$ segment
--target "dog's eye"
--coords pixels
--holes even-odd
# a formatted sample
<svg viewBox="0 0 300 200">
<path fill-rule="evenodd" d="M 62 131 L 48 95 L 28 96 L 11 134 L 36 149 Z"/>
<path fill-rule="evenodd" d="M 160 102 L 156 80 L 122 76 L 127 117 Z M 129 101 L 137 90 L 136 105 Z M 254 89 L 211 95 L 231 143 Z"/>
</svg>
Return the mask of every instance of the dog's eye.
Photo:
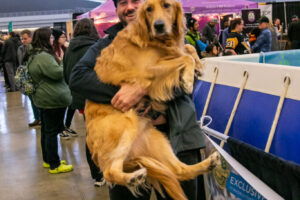
<svg viewBox="0 0 300 200">
<path fill-rule="evenodd" d="M 146 9 L 148 13 L 149 12 L 153 12 L 151 11 L 153 10 L 151 6 Z"/>
<path fill-rule="evenodd" d="M 170 4 L 168 3 L 164 3 L 164 8 L 169 8 L 170 6 Z"/>
</svg>

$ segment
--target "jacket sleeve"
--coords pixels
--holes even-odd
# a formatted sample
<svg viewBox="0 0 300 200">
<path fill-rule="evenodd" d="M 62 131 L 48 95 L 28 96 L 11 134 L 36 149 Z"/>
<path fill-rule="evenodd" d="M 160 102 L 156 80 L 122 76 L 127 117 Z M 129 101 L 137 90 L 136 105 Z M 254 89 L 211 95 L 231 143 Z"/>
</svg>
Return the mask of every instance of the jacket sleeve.
<svg viewBox="0 0 300 200">
<path fill-rule="evenodd" d="M 290 24 L 288 28 L 288 38 L 291 42 L 293 40 L 292 35 L 292 30 L 293 24 Z"/>
<path fill-rule="evenodd" d="M 257 48 L 262 46 L 265 40 L 266 35 L 267 34 L 264 33 L 260 34 L 252 48 L 252 52 L 256 52 Z"/>
<path fill-rule="evenodd" d="M 86 53 L 77 64 L 73 68 L 70 76 L 69 85 L 70 89 L 75 92 L 81 95 L 85 98 L 98 103 L 105 103 L 110 104 L 111 98 L 118 92 L 119 88 L 114 86 L 105 84 L 100 81 L 95 71 L 94 72 L 94 67 L 96 63 L 96 59 L 104 47 L 103 44 L 104 39 L 99 41 L 95 44 L 89 48 L 89 49 Z"/>
<path fill-rule="evenodd" d="M 22 53 L 22 49 L 21 51 L 22 46 L 20 46 L 17 50 L 17 57 L 19 65 L 23 64 L 22 63 L 23 58 Z"/>
</svg>

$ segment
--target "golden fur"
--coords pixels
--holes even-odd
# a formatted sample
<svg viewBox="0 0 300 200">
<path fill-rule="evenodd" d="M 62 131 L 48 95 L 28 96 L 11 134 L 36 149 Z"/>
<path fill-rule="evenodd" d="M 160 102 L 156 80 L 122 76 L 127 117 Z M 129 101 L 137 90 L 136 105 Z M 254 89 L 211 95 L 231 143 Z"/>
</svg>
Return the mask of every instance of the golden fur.
<svg viewBox="0 0 300 200">
<path fill-rule="evenodd" d="M 183 44 L 184 30 L 183 15 L 181 5 L 174 0 L 146 0 L 139 9 L 136 22 L 131 23 L 117 35 L 111 45 L 104 49 L 98 58 L 95 70 L 102 82 L 119 86 L 123 83 L 138 84 L 148 91 L 152 106 L 160 112 L 164 111 L 163 102 L 173 99 L 173 88 L 182 87 L 187 93 L 191 93 L 192 89 L 195 69 L 200 70 L 201 66 L 195 50 L 192 46 Z M 167 138 L 152 125 L 150 119 L 140 116 L 132 109 L 124 113 L 115 109 L 111 105 L 99 104 L 87 101 L 85 110 L 87 130 L 87 144 L 92 154 L 93 159 L 103 172 L 106 181 L 116 184 L 127 186 L 134 194 L 138 194 L 137 189 L 139 185 L 144 185 L 145 181 L 153 185 L 155 189 L 161 192 L 160 184 L 164 187 L 167 193 L 175 200 L 182 200 L 186 198 L 180 186 L 179 181 L 192 179 L 198 175 L 209 171 L 219 159 L 219 155 L 215 154 L 202 162 L 194 165 L 187 165 L 179 161 L 174 154 Z M 154 25 L 157 20 L 161 20 L 166 24 L 163 33 L 158 33 Z"/>
</svg>

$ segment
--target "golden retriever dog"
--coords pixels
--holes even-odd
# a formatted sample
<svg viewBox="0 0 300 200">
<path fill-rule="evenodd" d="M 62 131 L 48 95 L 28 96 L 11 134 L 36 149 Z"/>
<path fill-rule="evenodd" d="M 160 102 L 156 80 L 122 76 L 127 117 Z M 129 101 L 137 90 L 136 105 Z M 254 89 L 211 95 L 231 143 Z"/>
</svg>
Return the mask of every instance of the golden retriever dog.
<svg viewBox="0 0 300 200">
<path fill-rule="evenodd" d="M 146 0 L 138 10 L 136 21 L 131 23 L 119 33 L 111 44 L 103 50 L 96 63 L 95 70 L 101 81 L 105 83 L 120 86 L 124 83 L 137 84 L 144 88 L 147 92 L 153 109 L 163 113 L 167 107 L 163 103 L 174 98 L 174 87 L 182 88 L 188 93 L 192 93 L 194 77 L 194 70 L 200 70 L 201 66 L 194 47 L 184 44 L 184 25 L 182 9 L 180 3 L 174 0 Z M 133 109 L 126 112 L 122 112 L 107 104 L 97 104 L 87 100 L 85 111 L 87 130 L 87 144 L 92 154 L 93 160 L 100 168 L 107 182 L 127 186 L 135 195 L 139 194 L 138 187 L 151 185 L 162 194 L 161 185 L 174 200 L 185 200 L 186 198 L 179 181 L 189 180 L 212 169 L 219 162 L 220 156 L 217 152 L 205 160 L 194 165 L 186 165 L 177 159 L 166 136 L 153 126 L 150 118 L 141 116 Z"/>
</svg>

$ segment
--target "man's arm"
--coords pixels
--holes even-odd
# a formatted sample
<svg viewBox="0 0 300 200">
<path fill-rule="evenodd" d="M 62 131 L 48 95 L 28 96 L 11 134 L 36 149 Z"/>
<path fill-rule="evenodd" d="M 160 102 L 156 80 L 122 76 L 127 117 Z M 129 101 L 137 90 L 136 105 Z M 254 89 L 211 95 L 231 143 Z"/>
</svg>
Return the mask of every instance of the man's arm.
<svg viewBox="0 0 300 200">
<path fill-rule="evenodd" d="M 261 47 L 265 41 L 266 34 L 265 33 L 261 33 L 257 39 L 255 43 L 252 48 L 252 52 L 256 53 L 256 50 L 259 48 L 257 47 Z"/>
<path fill-rule="evenodd" d="M 115 108 L 123 111 L 124 112 L 128 110 L 138 103 L 146 93 L 142 88 L 136 85 L 132 85 L 126 84 L 122 85 L 121 88 L 115 86 L 102 83 L 99 79 L 94 69 L 96 63 L 96 59 L 99 55 L 102 49 L 109 45 L 109 41 L 106 39 L 99 41 L 91 47 L 89 49 L 85 55 L 81 59 L 74 67 L 71 73 L 69 85 L 70 89 L 81 95 L 85 98 L 97 103 L 112 104 Z"/>
<path fill-rule="evenodd" d="M 288 37 L 291 42 L 292 40 L 292 29 L 293 25 L 291 23 L 290 26 L 288 28 Z"/>
</svg>

